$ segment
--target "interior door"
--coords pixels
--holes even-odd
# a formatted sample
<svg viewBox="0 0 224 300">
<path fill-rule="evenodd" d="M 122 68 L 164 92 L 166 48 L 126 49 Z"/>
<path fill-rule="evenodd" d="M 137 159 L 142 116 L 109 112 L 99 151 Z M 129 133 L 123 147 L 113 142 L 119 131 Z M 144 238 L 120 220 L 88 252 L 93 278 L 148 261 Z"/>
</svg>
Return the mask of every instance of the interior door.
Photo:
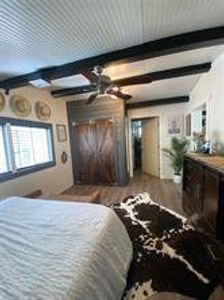
<svg viewBox="0 0 224 300">
<path fill-rule="evenodd" d="M 95 122 L 96 144 L 96 172 L 95 176 L 97 184 L 113 184 L 115 181 L 115 175 L 114 152 L 114 125 L 113 120 L 107 119 L 105 120 L 99 120 Z"/>
<path fill-rule="evenodd" d="M 95 178 L 96 156 L 96 152 L 95 129 L 95 124 L 91 122 L 84 123 L 77 123 L 75 126 L 75 142 L 76 154 L 75 152 L 76 158 L 75 172 L 76 178 L 78 183 L 89 184 L 95 184 Z"/>
<path fill-rule="evenodd" d="M 76 125 L 77 154 L 78 155 L 76 172 L 78 172 L 78 176 L 80 183 L 89 184 L 106 184 L 110 185 L 115 183 L 115 172 L 114 149 L 114 124 L 112 120 L 108 119 L 102 120 L 93 120 L 89 122 L 85 123 L 80 123 Z"/>
<path fill-rule="evenodd" d="M 142 124 L 142 172 L 153 175 L 157 177 L 161 176 L 160 175 L 160 155 L 159 134 L 159 119 L 158 117 L 154 117 L 147 120 L 144 120 Z"/>
</svg>

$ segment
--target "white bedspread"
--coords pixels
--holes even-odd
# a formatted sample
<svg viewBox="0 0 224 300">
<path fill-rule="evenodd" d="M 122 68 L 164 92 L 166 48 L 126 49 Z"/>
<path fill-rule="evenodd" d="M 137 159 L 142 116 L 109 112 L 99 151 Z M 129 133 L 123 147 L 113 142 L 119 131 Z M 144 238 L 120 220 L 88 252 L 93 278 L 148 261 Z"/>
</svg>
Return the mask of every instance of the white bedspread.
<svg viewBox="0 0 224 300">
<path fill-rule="evenodd" d="M 101 205 L 25 199 L 21 198 L 10 198 L 0 203 L 0 300 L 31 300 L 35 299 L 44 300 L 58 299 L 69 300 L 116 300 L 120 299 L 125 286 L 127 273 L 132 254 L 131 242 L 122 223 L 112 210 Z"/>
</svg>

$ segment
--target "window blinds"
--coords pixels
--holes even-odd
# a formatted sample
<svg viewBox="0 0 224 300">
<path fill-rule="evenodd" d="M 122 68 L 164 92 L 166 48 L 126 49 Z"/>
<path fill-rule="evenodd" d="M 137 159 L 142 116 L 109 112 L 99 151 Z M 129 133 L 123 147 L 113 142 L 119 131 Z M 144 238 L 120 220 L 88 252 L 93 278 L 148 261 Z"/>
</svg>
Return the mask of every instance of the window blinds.
<svg viewBox="0 0 224 300">
<path fill-rule="evenodd" d="M 50 150 L 49 143 L 49 136 L 48 129 L 35 127 L 16 126 L 12 125 L 11 128 L 11 135 L 12 139 L 15 162 L 16 169 L 18 169 L 36 165 L 46 163 L 52 160 L 52 154 Z"/>
<path fill-rule="evenodd" d="M 6 154 L 4 141 L 3 132 L 3 126 L 0 125 L 0 174 L 5 173 L 8 171 L 8 167 Z"/>
</svg>

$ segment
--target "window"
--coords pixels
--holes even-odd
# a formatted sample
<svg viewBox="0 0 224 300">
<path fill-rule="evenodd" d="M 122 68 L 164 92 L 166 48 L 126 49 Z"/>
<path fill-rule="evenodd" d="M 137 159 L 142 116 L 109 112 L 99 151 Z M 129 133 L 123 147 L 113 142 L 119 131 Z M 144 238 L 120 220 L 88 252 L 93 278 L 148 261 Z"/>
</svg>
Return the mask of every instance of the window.
<svg viewBox="0 0 224 300">
<path fill-rule="evenodd" d="M 53 148 L 52 127 L 50 124 L 28 121 L 4 118 L 0 118 L 0 181 L 2 181 L 33 172 L 45 168 L 55 165 L 55 160 Z"/>
<path fill-rule="evenodd" d="M 49 136 L 48 131 L 44 128 L 27 127 L 19 126 L 12 126 L 11 129 L 12 139 L 15 161 L 16 168 L 22 168 L 48 162 L 51 158 L 49 148 Z"/>
<path fill-rule="evenodd" d="M 0 174 L 8 172 L 8 166 L 6 153 L 5 148 L 4 138 L 3 131 L 3 126 L 0 126 Z"/>
</svg>

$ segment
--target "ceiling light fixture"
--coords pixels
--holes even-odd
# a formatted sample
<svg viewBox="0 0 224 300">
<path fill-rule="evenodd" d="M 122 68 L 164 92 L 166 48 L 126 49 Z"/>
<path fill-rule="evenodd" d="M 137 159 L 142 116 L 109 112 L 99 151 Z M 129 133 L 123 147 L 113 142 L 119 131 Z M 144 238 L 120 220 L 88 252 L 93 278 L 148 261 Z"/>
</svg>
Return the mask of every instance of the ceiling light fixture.
<svg viewBox="0 0 224 300">
<path fill-rule="evenodd" d="M 51 83 L 48 81 L 41 78 L 39 79 L 29 81 L 30 84 L 35 87 L 39 88 L 43 88 L 51 86 Z"/>
<path fill-rule="evenodd" d="M 121 91 L 121 89 L 117 86 L 116 85 L 113 87 L 113 91 L 116 92 Z"/>
</svg>

